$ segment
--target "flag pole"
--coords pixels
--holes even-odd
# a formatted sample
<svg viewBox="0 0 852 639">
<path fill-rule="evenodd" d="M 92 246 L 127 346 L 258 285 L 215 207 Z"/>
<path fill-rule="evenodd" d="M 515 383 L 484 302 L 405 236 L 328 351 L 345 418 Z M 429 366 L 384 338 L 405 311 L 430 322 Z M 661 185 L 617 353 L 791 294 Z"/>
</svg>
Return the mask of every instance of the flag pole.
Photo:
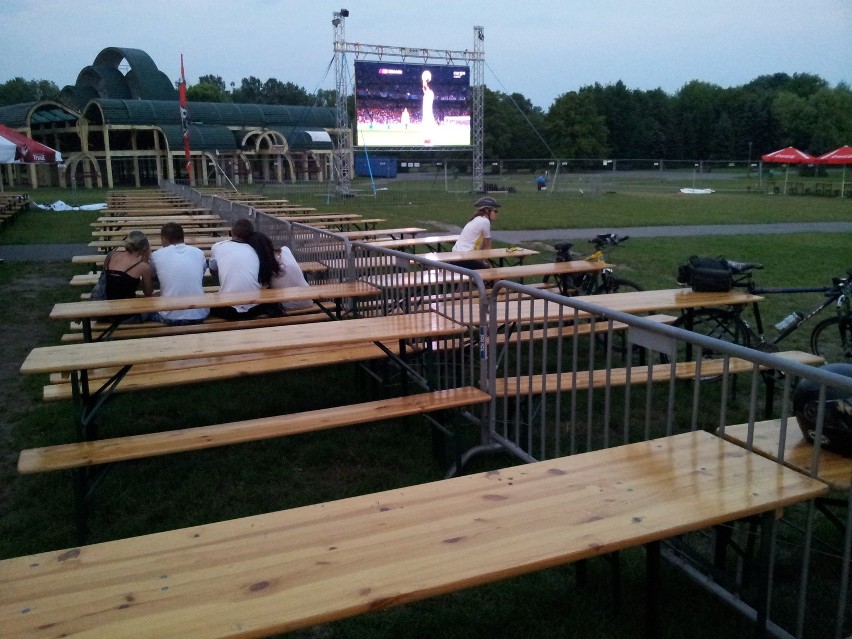
<svg viewBox="0 0 852 639">
<path fill-rule="evenodd" d="M 192 183 L 192 168 L 190 146 L 190 138 L 188 116 L 185 73 L 184 69 L 183 54 L 181 54 L 181 60 L 180 64 L 181 70 L 181 77 L 179 85 L 179 97 L 181 121 L 183 136 L 184 151 L 186 162 L 186 168 L 190 184 Z"/>
</svg>

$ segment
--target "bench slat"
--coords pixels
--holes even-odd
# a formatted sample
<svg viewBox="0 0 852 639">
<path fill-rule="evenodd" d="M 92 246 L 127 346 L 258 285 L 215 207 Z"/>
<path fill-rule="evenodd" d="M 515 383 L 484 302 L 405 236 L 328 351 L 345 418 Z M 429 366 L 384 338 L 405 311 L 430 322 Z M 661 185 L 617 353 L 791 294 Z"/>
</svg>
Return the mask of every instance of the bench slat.
<svg viewBox="0 0 852 639">
<path fill-rule="evenodd" d="M 20 453 L 18 471 L 24 473 L 59 470 L 203 449 L 384 420 L 489 402 L 490 396 L 477 388 L 463 387 L 356 404 L 265 418 L 140 435 L 75 443 L 25 450 Z"/>
<path fill-rule="evenodd" d="M 627 384 L 627 367 L 578 372 L 575 383 L 573 373 L 569 371 L 544 375 L 536 375 L 520 378 L 500 378 L 496 380 L 495 392 L 498 397 L 503 397 L 530 394 L 550 393 L 575 389 L 602 388 L 608 384 L 612 386 L 623 386 Z M 651 381 L 668 381 L 671 376 L 671 364 L 655 364 L 650 367 L 646 366 L 634 366 L 630 368 L 630 383 L 635 384 L 647 383 L 650 374 Z M 817 365 L 824 362 L 823 357 L 800 351 L 785 351 L 776 355 L 804 364 Z M 693 361 L 676 362 L 675 378 L 681 380 L 693 379 L 696 375 L 697 363 Z M 723 374 L 723 359 L 709 359 L 701 361 L 701 375 L 709 377 Z M 738 358 L 730 358 L 728 366 L 728 374 L 751 372 L 754 367 L 754 363 Z"/>
<path fill-rule="evenodd" d="M 494 338 L 497 344 L 513 343 L 518 341 L 550 339 L 556 339 L 560 334 L 551 327 L 550 330 L 540 329 L 514 331 L 509 334 L 500 333 Z M 666 324 L 674 323 L 678 318 L 674 316 L 662 314 L 656 314 L 642 318 Z M 587 335 L 591 333 L 592 325 L 591 321 L 577 324 L 576 335 Z M 595 335 L 604 335 L 607 331 L 607 322 L 595 322 Z M 612 331 L 620 331 L 628 328 L 627 324 L 619 322 L 612 322 Z M 575 332 L 574 326 L 566 326 L 563 330 L 563 336 L 569 338 L 574 336 Z"/>
</svg>

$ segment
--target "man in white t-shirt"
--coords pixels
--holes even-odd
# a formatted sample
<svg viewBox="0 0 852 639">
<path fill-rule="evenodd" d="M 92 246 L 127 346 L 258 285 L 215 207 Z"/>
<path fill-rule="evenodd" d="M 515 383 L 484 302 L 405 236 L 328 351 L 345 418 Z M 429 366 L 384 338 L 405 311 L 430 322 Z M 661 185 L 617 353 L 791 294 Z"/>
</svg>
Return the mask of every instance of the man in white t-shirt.
<svg viewBox="0 0 852 639">
<path fill-rule="evenodd" d="M 248 242 L 255 229 L 248 219 L 239 219 L 231 227 L 231 239 L 216 243 L 212 246 L 209 267 L 212 273 L 218 277 L 220 286 L 219 291 L 223 293 L 259 290 L 261 286 L 258 280 L 260 261 L 256 251 Z M 212 308 L 210 314 L 228 320 L 247 319 L 254 315 L 250 311 L 257 305 L 253 304 L 244 304 L 231 307 Z"/>
<path fill-rule="evenodd" d="M 464 227 L 451 251 L 459 253 L 475 250 L 486 250 L 492 248 L 491 235 L 491 224 L 495 217 L 500 204 L 492 197 L 482 197 L 473 204 L 477 211 Z M 478 269 L 490 267 L 488 263 L 477 260 L 464 260 L 453 263 L 464 268 Z"/>
<path fill-rule="evenodd" d="M 152 254 L 152 264 L 155 276 L 159 281 L 161 296 L 168 297 L 203 294 L 203 277 L 208 263 L 202 250 L 194 246 L 185 245 L 183 226 L 170 221 L 161 227 L 161 242 L 163 247 Z M 209 308 L 180 309 L 155 313 L 152 319 L 170 325 L 180 325 L 200 323 L 209 315 Z"/>
</svg>

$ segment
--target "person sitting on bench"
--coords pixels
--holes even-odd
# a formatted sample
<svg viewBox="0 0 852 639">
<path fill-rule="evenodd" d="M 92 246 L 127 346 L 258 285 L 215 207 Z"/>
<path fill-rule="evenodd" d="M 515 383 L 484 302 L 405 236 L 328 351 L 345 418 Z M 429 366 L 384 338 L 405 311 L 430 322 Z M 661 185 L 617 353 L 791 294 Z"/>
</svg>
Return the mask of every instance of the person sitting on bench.
<svg viewBox="0 0 852 639">
<path fill-rule="evenodd" d="M 231 226 L 231 239 L 215 243 L 211 248 L 210 270 L 220 281 L 220 293 L 241 292 L 258 290 L 262 287 L 259 278 L 261 267 L 261 258 L 253 246 L 249 243 L 255 231 L 251 222 L 246 219 L 239 219 Z M 226 320 L 234 320 L 253 319 L 265 314 L 281 314 L 280 308 L 274 309 L 272 304 L 243 304 L 235 306 L 212 308 L 210 314 Z"/>
<path fill-rule="evenodd" d="M 185 244 L 184 231 L 180 223 L 168 222 L 161 227 L 161 243 L 163 248 L 159 249 L 152 254 L 152 261 L 156 277 L 160 285 L 161 296 L 168 297 L 188 295 L 203 295 L 203 277 L 208 264 L 203 251 L 197 247 Z M 197 308 L 195 309 L 179 309 L 154 313 L 151 319 L 172 326 L 195 324 L 203 322 L 209 314 L 209 308 Z"/>
<path fill-rule="evenodd" d="M 464 227 L 452 249 L 453 252 L 461 253 L 474 250 L 486 250 L 492 248 L 491 233 L 491 224 L 500 205 L 493 197 L 481 197 L 474 204 L 476 212 Z M 455 265 L 470 269 L 481 269 L 490 267 L 489 263 L 478 260 L 463 260 L 454 263 Z"/>
</svg>

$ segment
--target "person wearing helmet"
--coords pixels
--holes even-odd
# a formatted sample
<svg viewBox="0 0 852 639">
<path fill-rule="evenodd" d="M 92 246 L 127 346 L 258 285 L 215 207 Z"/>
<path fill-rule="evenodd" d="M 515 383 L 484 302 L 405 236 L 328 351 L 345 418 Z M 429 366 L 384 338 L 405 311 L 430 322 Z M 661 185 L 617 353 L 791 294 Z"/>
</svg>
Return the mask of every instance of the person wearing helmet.
<svg viewBox="0 0 852 639">
<path fill-rule="evenodd" d="M 819 435 L 820 444 L 822 448 L 848 456 L 852 456 L 852 396 L 840 389 L 830 386 L 826 388 L 822 429 Z M 820 393 L 820 384 L 813 380 L 802 379 L 797 384 L 793 394 L 793 410 L 800 428 L 806 440 L 813 444 L 817 438 L 819 427 L 818 420 Z M 840 363 L 831 363 L 819 367 L 823 370 L 852 378 L 852 364 Z"/>
<path fill-rule="evenodd" d="M 465 225 L 452 249 L 453 252 L 465 252 L 475 250 L 484 250 L 492 248 L 491 235 L 491 226 L 500 205 L 493 197 L 483 197 L 474 202 L 475 214 Z M 454 263 L 459 266 L 474 269 L 489 268 L 489 263 L 477 260 L 465 260 Z"/>
</svg>

